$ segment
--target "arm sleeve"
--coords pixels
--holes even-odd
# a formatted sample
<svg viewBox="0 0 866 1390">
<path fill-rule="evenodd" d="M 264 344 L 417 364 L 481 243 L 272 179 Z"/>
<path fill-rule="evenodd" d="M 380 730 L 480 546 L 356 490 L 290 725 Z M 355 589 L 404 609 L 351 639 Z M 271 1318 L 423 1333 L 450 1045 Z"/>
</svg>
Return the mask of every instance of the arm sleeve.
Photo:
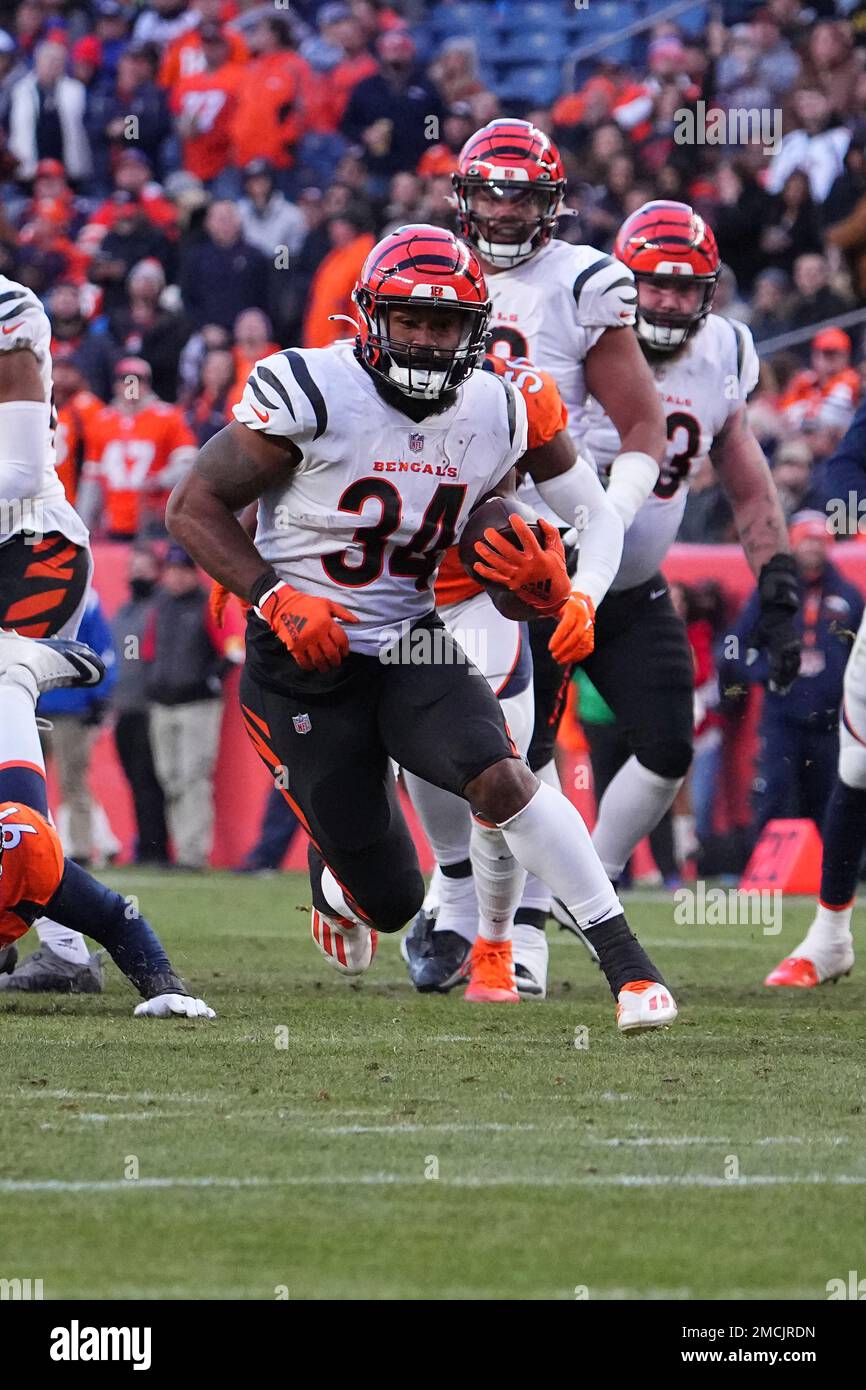
<svg viewBox="0 0 866 1390">
<path fill-rule="evenodd" d="M 578 562 L 572 588 L 588 595 L 598 608 L 619 568 L 623 548 L 624 528 L 623 520 L 609 501 L 594 469 L 579 456 L 572 468 L 554 478 L 536 484 L 541 497 L 568 525 L 576 527 L 579 537 Z"/>
</svg>

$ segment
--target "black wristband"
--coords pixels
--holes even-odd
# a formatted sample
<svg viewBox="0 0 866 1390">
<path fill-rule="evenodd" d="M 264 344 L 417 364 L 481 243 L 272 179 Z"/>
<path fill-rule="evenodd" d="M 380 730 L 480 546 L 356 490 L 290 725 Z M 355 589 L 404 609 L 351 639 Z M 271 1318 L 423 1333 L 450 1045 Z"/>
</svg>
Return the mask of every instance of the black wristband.
<svg viewBox="0 0 866 1390">
<path fill-rule="evenodd" d="M 280 582 L 280 578 L 275 569 L 271 567 L 263 572 L 250 588 L 249 595 L 251 603 L 257 607 L 262 596 Z"/>
<path fill-rule="evenodd" d="M 800 604 L 799 586 L 795 561 L 790 554 L 780 552 L 770 558 L 761 569 L 758 583 L 759 595 L 762 608 L 777 607 L 796 612 Z"/>
</svg>

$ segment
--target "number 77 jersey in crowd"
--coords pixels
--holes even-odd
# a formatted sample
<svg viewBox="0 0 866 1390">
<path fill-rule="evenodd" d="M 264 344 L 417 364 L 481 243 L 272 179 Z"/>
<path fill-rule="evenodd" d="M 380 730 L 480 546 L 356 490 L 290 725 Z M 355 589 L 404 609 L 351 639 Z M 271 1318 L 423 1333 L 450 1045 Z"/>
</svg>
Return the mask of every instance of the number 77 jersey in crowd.
<svg viewBox="0 0 866 1390">
<path fill-rule="evenodd" d="M 520 393 L 500 377 L 476 369 L 456 392 L 454 405 L 417 423 L 385 401 L 347 343 L 322 349 L 288 350 L 258 361 L 234 410 L 235 419 L 248 428 L 294 441 L 303 456 L 288 484 L 265 493 L 259 501 L 256 547 L 282 578 L 304 592 L 331 598 L 353 611 L 359 622 L 346 627 L 352 651 L 376 655 L 405 622 L 414 622 L 434 608 L 433 580 L 443 553 L 458 538 L 474 504 L 501 481 L 526 448 L 526 409 Z"/>
<path fill-rule="evenodd" d="M 645 350 L 666 419 L 668 446 L 655 489 L 638 511 L 626 533 L 621 564 L 611 587 L 613 591 L 635 587 L 655 575 L 676 537 L 686 505 L 690 477 L 734 412 L 743 407 L 758 381 L 759 363 L 750 331 L 742 324 L 711 313 L 678 353 L 667 356 Z M 589 396 L 577 439 L 579 451 L 596 466 L 603 482 L 621 446 L 616 429 L 597 401 Z"/>
</svg>

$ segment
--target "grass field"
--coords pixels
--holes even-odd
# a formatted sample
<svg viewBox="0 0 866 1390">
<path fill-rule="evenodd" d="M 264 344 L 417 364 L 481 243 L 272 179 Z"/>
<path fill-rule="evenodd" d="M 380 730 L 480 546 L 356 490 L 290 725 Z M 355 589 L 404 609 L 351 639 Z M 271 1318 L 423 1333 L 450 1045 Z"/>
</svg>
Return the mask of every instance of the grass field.
<svg viewBox="0 0 866 1390">
<path fill-rule="evenodd" d="M 866 1268 L 866 1074 L 863 1067 L 866 985 L 860 975 L 813 993 L 771 992 L 760 987 L 765 972 L 802 934 L 812 906 L 804 900 L 785 901 L 782 936 L 763 936 L 760 927 L 677 927 L 668 897 L 633 899 L 629 918 L 675 986 L 682 1013 L 674 1029 L 624 1040 L 618 1033 L 605 983 L 572 937 L 551 932 L 552 997 L 545 1003 L 499 1008 L 411 992 L 395 938 L 385 939 L 369 977 L 352 984 L 333 974 L 309 941 L 305 883 L 298 878 L 172 877 L 128 871 L 109 876 L 121 891 L 137 895 L 179 966 L 219 1012 L 215 1024 L 133 1020 L 134 994 L 110 964 L 107 994 L 94 998 L 0 996 L 0 1192 L 0 1277 L 43 1278 L 46 1298 L 484 1298 L 573 1299 L 581 1286 L 594 1298 L 825 1298 L 827 1280 Z"/>
</svg>

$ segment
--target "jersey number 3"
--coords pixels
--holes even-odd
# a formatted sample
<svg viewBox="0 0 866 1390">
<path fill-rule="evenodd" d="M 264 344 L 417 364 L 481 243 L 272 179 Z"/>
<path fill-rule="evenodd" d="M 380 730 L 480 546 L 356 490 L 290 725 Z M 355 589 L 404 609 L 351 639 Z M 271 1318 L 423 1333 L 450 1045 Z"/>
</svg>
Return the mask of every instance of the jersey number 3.
<svg viewBox="0 0 866 1390">
<path fill-rule="evenodd" d="M 674 496 L 684 478 L 688 476 L 691 465 L 700 448 L 700 426 L 693 416 L 681 411 L 673 411 L 667 418 L 667 436 L 669 443 L 673 441 L 678 429 L 685 432 L 684 448 L 662 463 L 659 478 L 654 489 L 654 495 L 667 500 Z"/>
<path fill-rule="evenodd" d="M 402 520 L 402 496 L 393 484 L 381 478 L 361 478 L 345 489 L 338 504 L 339 511 L 360 515 L 366 502 L 373 497 L 381 504 L 381 516 L 375 523 L 357 528 L 352 539 L 352 549 L 322 557 L 323 568 L 333 581 L 343 586 L 358 587 L 368 585 L 381 575 L 384 565 L 386 546 Z M 466 493 L 465 485 L 440 484 L 428 505 L 419 528 L 407 543 L 394 549 L 390 558 L 389 571 L 394 575 L 414 578 L 417 591 L 426 589 L 443 553 L 454 543 L 456 524 Z"/>
</svg>

